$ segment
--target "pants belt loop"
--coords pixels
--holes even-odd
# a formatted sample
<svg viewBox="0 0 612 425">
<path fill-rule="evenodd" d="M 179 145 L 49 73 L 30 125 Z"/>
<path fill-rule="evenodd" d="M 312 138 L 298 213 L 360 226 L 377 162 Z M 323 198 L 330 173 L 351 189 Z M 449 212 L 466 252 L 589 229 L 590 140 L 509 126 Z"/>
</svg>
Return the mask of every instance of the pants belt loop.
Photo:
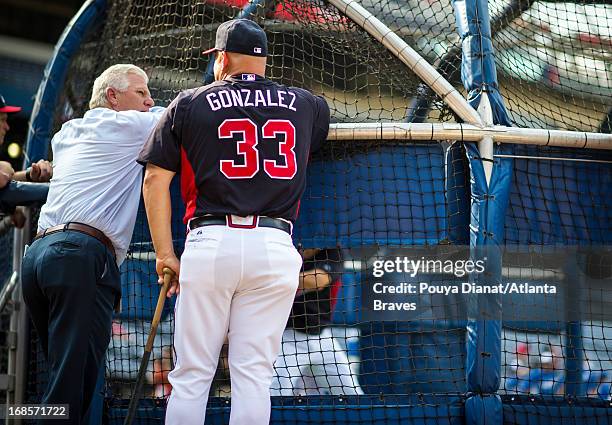
<svg viewBox="0 0 612 425">
<path fill-rule="evenodd" d="M 188 220 L 186 225 L 187 229 L 187 233 L 188 235 L 191 230 L 191 224 L 192 220 L 196 217 L 193 217 Z"/>
</svg>

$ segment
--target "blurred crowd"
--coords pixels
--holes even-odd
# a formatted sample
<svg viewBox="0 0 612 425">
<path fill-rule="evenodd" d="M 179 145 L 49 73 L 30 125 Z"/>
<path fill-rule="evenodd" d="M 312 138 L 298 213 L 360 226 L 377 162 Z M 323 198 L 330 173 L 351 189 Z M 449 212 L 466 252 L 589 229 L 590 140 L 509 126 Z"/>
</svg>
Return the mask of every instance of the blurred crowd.
<svg viewBox="0 0 612 425">
<path fill-rule="evenodd" d="M 563 349 L 560 345 L 550 344 L 520 342 L 516 345 L 516 349 L 507 370 L 503 388 L 508 393 L 539 395 L 566 395 L 566 364 Z M 611 394 L 612 375 L 609 371 L 596 368 L 586 359 L 582 366 L 581 377 L 587 396 L 610 400 Z"/>
</svg>

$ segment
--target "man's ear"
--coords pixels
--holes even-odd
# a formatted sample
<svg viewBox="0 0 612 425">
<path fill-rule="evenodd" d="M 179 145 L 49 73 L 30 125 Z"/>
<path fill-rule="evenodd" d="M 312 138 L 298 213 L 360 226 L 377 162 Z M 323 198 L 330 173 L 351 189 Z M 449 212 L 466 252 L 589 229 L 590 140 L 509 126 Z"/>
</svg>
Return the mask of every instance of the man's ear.
<svg viewBox="0 0 612 425">
<path fill-rule="evenodd" d="M 219 64 L 217 65 L 222 65 L 223 63 L 223 56 L 224 56 L 222 52 L 220 51 L 216 52 L 215 53 L 215 62 Z"/>
<path fill-rule="evenodd" d="M 229 56 L 226 52 L 221 52 L 223 69 L 225 70 L 229 68 L 230 61 Z"/>
<path fill-rule="evenodd" d="M 106 97 L 110 107 L 113 109 L 118 105 L 117 92 L 117 90 L 109 86 L 106 90 Z"/>
</svg>

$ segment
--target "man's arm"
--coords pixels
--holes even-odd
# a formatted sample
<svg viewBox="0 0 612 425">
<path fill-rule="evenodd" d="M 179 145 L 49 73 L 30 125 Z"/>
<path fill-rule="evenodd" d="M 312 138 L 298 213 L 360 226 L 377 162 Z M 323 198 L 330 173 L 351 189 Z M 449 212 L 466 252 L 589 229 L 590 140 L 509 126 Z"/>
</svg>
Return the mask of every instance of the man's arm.
<svg viewBox="0 0 612 425">
<path fill-rule="evenodd" d="M 330 274 L 326 271 L 322 269 L 316 268 L 311 270 L 300 273 L 298 289 L 307 292 L 314 291 L 318 291 L 322 290 L 331 284 L 332 280 Z"/>
<path fill-rule="evenodd" d="M 148 162 L 146 169 L 143 186 L 143 195 L 150 231 L 156 255 L 156 270 L 159 277 L 159 283 L 163 283 L 163 268 L 167 267 L 174 271 L 175 276 L 168 291 L 167 296 L 170 297 L 179 291 L 178 278 L 180 269 L 180 265 L 173 248 L 171 229 L 171 212 L 170 183 L 176 172 L 167 170 Z"/>
<path fill-rule="evenodd" d="M 298 290 L 305 292 L 318 291 L 322 290 L 331 284 L 332 279 L 328 271 L 321 268 L 316 268 L 300 272 Z M 317 249 L 305 249 L 302 255 L 304 261 L 314 261 L 314 256 L 321 250 Z"/>
<path fill-rule="evenodd" d="M 51 163 L 45 160 L 39 160 L 38 162 L 34 163 L 26 170 L 15 172 L 13 176 L 13 180 L 20 181 L 47 182 L 51 179 L 53 173 L 53 169 Z"/>
</svg>

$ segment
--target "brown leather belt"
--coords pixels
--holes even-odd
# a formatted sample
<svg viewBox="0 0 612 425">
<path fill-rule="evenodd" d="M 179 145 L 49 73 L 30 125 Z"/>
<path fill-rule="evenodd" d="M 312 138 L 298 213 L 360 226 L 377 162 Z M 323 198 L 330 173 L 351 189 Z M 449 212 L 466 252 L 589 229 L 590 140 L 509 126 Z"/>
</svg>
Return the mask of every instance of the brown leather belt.
<svg viewBox="0 0 612 425">
<path fill-rule="evenodd" d="M 91 226 L 82 223 L 74 222 L 70 222 L 68 223 L 62 224 L 48 228 L 38 233 L 34 239 L 36 240 L 55 233 L 71 230 L 80 232 L 86 234 L 95 238 L 105 245 L 116 259 L 116 255 L 113 243 L 110 240 L 103 232 Z"/>
</svg>

